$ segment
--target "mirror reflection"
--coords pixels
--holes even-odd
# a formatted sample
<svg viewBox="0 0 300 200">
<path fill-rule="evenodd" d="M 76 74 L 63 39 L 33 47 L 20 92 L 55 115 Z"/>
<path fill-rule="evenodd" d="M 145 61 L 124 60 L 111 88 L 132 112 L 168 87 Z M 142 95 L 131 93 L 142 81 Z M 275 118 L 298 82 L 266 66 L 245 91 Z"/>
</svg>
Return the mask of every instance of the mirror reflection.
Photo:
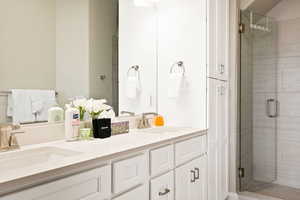
<svg viewBox="0 0 300 200">
<path fill-rule="evenodd" d="M 78 107 L 81 102 L 77 99 L 106 99 L 105 105 L 110 105 L 115 113 L 118 113 L 118 11 L 118 0 L 0 0 L 0 24 L 1 28 L 0 39 L 0 123 L 31 123 L 51 121 L 56 122 L 63 120 L 61 113 L 68 102 L 75 100 Z M 49 116 L 50 111 L 53 115 Z"/>
</svg>

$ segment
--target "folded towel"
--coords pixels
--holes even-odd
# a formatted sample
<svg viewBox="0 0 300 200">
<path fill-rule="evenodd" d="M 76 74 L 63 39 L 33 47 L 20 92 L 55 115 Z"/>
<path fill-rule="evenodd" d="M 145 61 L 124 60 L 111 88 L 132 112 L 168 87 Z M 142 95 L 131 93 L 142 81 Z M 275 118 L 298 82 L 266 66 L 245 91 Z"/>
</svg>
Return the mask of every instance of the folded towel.
<svg viewBox="0 0 300 200">
<path fill-rule="evenodd" d="M 141 88 L 140 85 L 140 81 L 138 77 L 139 76 L 129 76 L 128 78 L 127 76 L 126 90 L 126 94 L 127 98 L 132 99 L 136 99 L 139 93 Z"/>
<path fill-rule="evenodd" d="M 171 98 L 177 98 L 179 96 L 180 92 L 180 91 L 182 87 L 183 74 L 181 73 L 173 73 L 171 74 L 170 75 L 169 80 L 168 93 L 168 97 Z"/>
</svg>

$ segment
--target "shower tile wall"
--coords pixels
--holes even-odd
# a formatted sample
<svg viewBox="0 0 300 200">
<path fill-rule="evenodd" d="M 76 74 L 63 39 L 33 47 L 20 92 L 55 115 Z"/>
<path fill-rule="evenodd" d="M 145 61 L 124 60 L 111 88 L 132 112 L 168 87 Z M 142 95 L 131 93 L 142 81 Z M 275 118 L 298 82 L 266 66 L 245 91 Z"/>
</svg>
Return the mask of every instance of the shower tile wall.
<svg viewBox="0 0 300 200">
<path fill-rule="evenodd" d="M 277 183 L 294 187 L 300 188 L 300 18 L 296 19 L 282 21 L 278 21 L 278 94 L 278 98 L 280 102 L 280 115 L 278 119 L 278 162 L 277 160 L 278 170 Z"/>
<path fill-rule="evenodd" d="M 276 29 L 274 25 L 271 33 L 259 31 L 254 31 L 253 36 L 253 88 L 252 92 L 253 98 L 253 133 L 253 181 L 270 182 L 276 180 L 276 120 L 273 118 L 269 118 L 266 113 L 266 103 L 267 99 L 272 99 L 276 98 L 277 82 L 276 83 L 277 73 Z"/>
</svg>

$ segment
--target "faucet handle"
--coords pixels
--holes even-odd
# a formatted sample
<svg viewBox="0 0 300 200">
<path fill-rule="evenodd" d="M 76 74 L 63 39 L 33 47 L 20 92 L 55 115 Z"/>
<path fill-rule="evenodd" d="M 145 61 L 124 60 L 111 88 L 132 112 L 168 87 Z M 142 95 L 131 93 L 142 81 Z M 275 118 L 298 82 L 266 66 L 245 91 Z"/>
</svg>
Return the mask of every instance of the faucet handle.
<svg viewBox="0 0 300 200">
<path fill-rule="evenodd" d="M 9 147 L 12 149 L 18 149 L 19 147 L 19 145 L 15 134 L 12 134 L 9 139 Z"/>
<path fill-rule="evenodd" d="M 0 151 L 6 151 L 8 150 L 10 146 L 9 145 L 10 138 L 11 136 L 12 128 L 11 126 L 3 125 L 1 126 L 0 127 Z"/>
</svg>

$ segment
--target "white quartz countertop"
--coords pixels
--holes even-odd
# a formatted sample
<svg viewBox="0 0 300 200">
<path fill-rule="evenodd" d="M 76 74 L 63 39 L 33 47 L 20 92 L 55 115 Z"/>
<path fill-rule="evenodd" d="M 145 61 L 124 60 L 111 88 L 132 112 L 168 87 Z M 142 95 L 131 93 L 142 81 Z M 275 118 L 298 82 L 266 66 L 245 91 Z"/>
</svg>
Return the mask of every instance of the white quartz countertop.
<svg viewBox="0 0 300 200">
<path fill-rule="evenodd" d="M 129 134 L 119 135 L 104 139 L 97 139 L 86 141 L 79 141 L 73 142 L 59 141 L 35 145 L 23 146 L 20 150 L 9 152 L 4 152 L 0 153 L 0 163 L 14 156 L 27 150 L 32 150 L 44 147 L 54 147 L 74 151 L 74 155 L 65 157 L 62 159 L 50 159 L 50 161 L 20 166 L 17 169 L 13 167 L 9 167 L 0 173 L 0 185 L 8 182 L 46 172 L 52 170 L 54 170 L 81 163 L 96 159 L 101 159 L 105 160 L 108 156 L 112 156 L 120 153 L 137 149 L 152 145 L 153 145 L 188 136 L 198 133 L 199 134 L 206 134 L 206 130 L 191 128 L 178 128 L 178 130 L 170 132 L 156 133 L 143 132 L 142 130 L 131 130 Z M 28 155 L 27 161 L 30 163 L 32 158 Z"/>
</svg>

